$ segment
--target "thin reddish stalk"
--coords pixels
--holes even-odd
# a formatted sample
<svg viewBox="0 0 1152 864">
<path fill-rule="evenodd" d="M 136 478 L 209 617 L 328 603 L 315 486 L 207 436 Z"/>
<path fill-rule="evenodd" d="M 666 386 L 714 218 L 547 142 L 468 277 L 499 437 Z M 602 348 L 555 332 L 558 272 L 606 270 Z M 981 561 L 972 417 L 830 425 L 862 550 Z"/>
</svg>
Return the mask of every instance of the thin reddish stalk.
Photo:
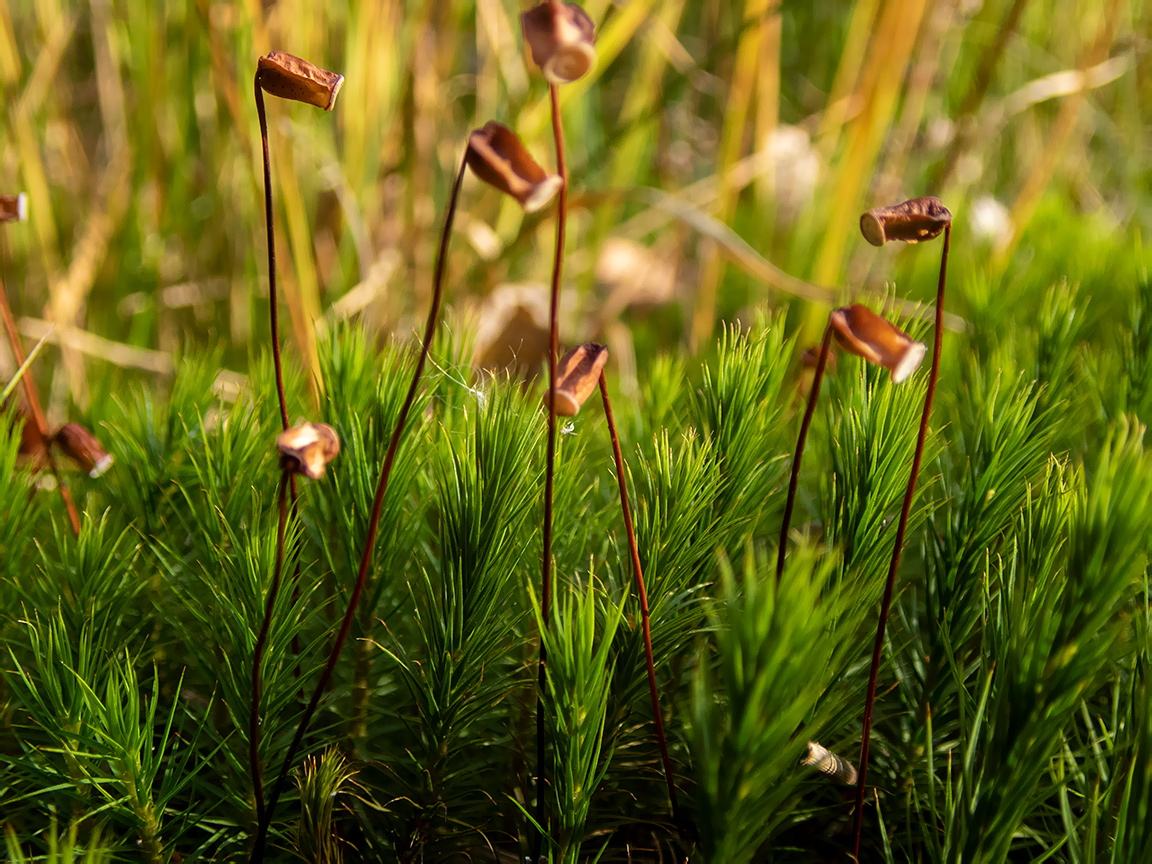
<svg viewBox="0 0 1152 864">
<path fill-rule="evenodd" d="M 558 311 L 565 242 L 568 176 L 557 85 L 549 84 L 553 133 L 556 149 L 558 175 L 562 181 L 559 189 L 556 240 L 550 295 L 549 372 L 549 386 L 546 461 L 542 539 L 542 616 L 545 629 L 550 625 L 551 577 L 554 470 L 556 439 L 555 391 L 558 344 Z M 547 756 L 543 701 L 542 696 L 546 689 L 546 648 L 541 637 L 538 670 L 537 731 L 537 796 L 536 821 L 544 829 L 544 786 L 547 782 L 546 761 Z M 538 833 L 534 842 L 533 858 L 538 858 L 541 838 Z"/>
<path fill-rule="evenodd" d="M 945 229 L 936 303 L 935 327 L 933 357 L 921 420 L 912 465 L 900 516 L 880 611 L 872 658 L 862 725 L 862 741 L 859 761 L 854 820 L 853 856 L 858 862 L 862 828 L 862 813 L 865 790 L 873 709 L 885 631 L 905 534 L 917 482 L 938 375 L 942 342 L 944 301 L 947 261 L 950 243 L 951 223 Z"/>
<path fill-rule="evenodd" d="M 259 713 L 261 694 L 261 669 L 262 659 L 270 627 L 270 623 L 281 580 L 283 561 L 284 536 L 287 518 L 287 489 L 291 472 L 283 471 L 279 485 L 278 498 L 278 522 L 276 552 L 272 583 L 268 593 L 263 621 L 254 649 L 252 677 L 252 695 L 249 732 L 250 766 L 256 803 L 258 828 L 265 824 L 265 815 L 262 774 L 259 758 Z"/>
<path fill-rule="evenodd" d="M 261 72 L 258 68 L 254 78 L 254 90 L 261 133 L 265 198 L 265 209 L 269 280 L 269 315 L 276 387 L 283 429 L 287 431 L 290 427 L 283 381 L 282 366 L 278 325 L 278 298 L 276 276 L 274 227 L 269 148 L 265 105 L 260 80 Z M 292 516 L 294 520 L 298 510 L 298 491 L 294 474 L 291 479 L 290 488 Z M 294 634 L 292 642 L 293 655 L 299 655 L 299 638 Z M 299 562 L 297 557 L 295 568 L 296 584 L 299 579 Z M 297 601 L 299 594 L 298 587 L 293 588 L 293 602 Z M 299 663 L 295 675 L 300 676 Z"/>
<path fill-rule="evenodd" d="M 648 680 L 658 742 L 668 790 L 673 818 L 682 841 L 686 842 L 665 735 L 656 682 L 650 630 L 649 608 L 628 497 L 623 459 L 609 399 L 604 372 L 600 372 L 599 385 L 612 445 L 618 482 L 622 512 L 639 600 Z"/>
<path fill-rule="evenodd" d="M 375 493 L 363 552 L 357 576 L 339 632 L 319 681 L 304 711 L 281 768 L 268 805 L 266 822 L 257 838 L 251 861 L 262 861 L 267 831 L 297 751 L 311 719 L 328 684 L 351 626 L 354 614 L 367 580 L 384 498 L 394 460 L 410 409 L 414 401 L 436 327 L 441 299 L 447 248 L 466 165 L 463 157 L 452 189 L 434 273 L 432 298 L 421 349 L 412 380 L 389 442 Z"/>
<path fill-rule="evenodd" d="M 51 434 L 32 379 L 30 370 L 26 370 L 21 380 L 32 417 L 45 448 L 45 457 L 51 473 L 55 479 L 65 506 L 74 535 L 78 536 L 80 532 L 80 520 L 74 501 L 62 478 L 51 449 Z M 0 282 L 0 309 L 17 369 L 23 365 L 26 358 L 11 309 L 8 303 L 4 286 Z"/>
<path fill-rule="evenodd" d="M 258 69 L 254 78 L 254 88 L 260 128 L 262 144 L 268 260 L 270 325 L 276 385 L 283 428 L 286 431 L 290 426 L 283 383 L 278 324 L 274 228 L 269 149 L 266 114 L 263 93 L 260 82 L 261 73 Z"/>
<path fill-rule="evenodd" d="M 831 323 L 825 329 L 819 353 L 813 381 L 801 427 L 793 460 L 779 543 L 776 571 L 776 577 L 778 584 L 783 574 L 790 522 L 793 511 L 802 457 L 808 431 L 814 414 L 829 351 L 832 332 Z"/>
</svg>

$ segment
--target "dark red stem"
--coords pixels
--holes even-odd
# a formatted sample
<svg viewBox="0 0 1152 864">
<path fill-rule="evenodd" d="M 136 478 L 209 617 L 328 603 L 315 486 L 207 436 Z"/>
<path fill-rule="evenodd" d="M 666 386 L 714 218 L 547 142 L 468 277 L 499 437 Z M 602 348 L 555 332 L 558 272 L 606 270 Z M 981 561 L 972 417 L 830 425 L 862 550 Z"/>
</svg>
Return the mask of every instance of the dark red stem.
<svg viewBox="0 0 1152 864">
<path fill-rule="evenodd" d="M 854 818 L 853 856 L 858 862 L 862 828 L 862 813 L 865 790 L 873 709 L 885 631 L 905 534 L 917 482 L 938 375 L 942 342 L 946 271 L 950 243 L 951 223 L 945 229 L 936 303 L 933 357 L 923 410 L 910 473 L 901 511 L 880 611 L 873 651 L 864 712 Z"/>
<path fill-rule="evenodd" d="M 272 345 L 276 386 L 283 429 L 288 431 L 290 424 L 283 381 L 278 326 L 278 298 L 276 284 L 275 245 L 269 150 L 265 105 L 260 80 L 261 73 L 258 68 L 254 80 L 254 90 L 261 132 L 262 145 L 267 245 L 268 251 L 270 330 Z M 298 510 L 298 494 L 296 481 L 293 475 L 290 486 L 292 513 L 294 519 Z M 294 634 L 292 642 L 293 655 L 299 655 L 299 636 Z M 299 594 L 298 587 L 294 585 L 293 602 L 297 601 Z M 298 558 L 295 567 L 297 584 L 299 576 L 299 563 Z M 298 678 L 300 673 L 297 663 L 296 673 Z"/>
<path fill-rule="evenodd" d="M 805 447 L 807 434 L 813 417 L 826 365 L 832 333 L 830 323 L 825 329 L 818 357 L 813 380 L 800 430 L 791 470 L 791 474 L 779 542 L 776 572 L 776 577 L 778 584 L 783 574 L 789 529 L 794 506 L 803 451 Z"/>
<path fill-rule="evenodd" d="M 644 582 L 628 497 L 623 459 L 609 399 L 605 375 L 601 370 L 599 385 L 612 445 L 618 482 L 623 519 L 626 531 L 640 607 L 648 680 L 658 742 L 667 785 L 673 818 L 682 841 L 686 842 L 674 781 L 674 777 L 667 746 L 655 675 L 651 640 L 648 599 Z"/>
<path fill-rule="evenodd" d="M 252 677 L 252 695 L 249 732 L 250 766 L 254 790 L 258 827 L 265 825 L 265 815 L 262 774 L 259 758 L 259 716 L 261 693 L 261 669 L 262 659 L 269 631 L 272 614 L 280 585 L 284 554 L 283 550 L 287 513 L 286 493 L 291 472 L 283 471 L 279 485 L 278 498 L 278 521 L 276 555 L 272 581 L 266 601 L 264 617 L 254 650 Z"/>
<path fill-rule="evenodd" d="M 436 327 L 441 299 L 447 248 L 466 165 L 463 158 L 451 192 L 434 273 L 432 298 L 421 349 L 413 377 L 390 440 L 375 493 L 364 547 L 355 584 L 338 634 L 320 679 L 305 709 L 281 768 L 268 805 L 266 822 L 255 846 L 251 861 L 262 861 L 266 834 L 295 756 L 309 723 L 328 684 L 351 626 L 357 605 L 366 583 L 384 498 L 393 463 L 409 412 L 414 401 Z"/>
<path fill-rule="evenodd" d="M 556 441 L 555 386 L 558 345 L 558 311 L 565 242 L 568 175 L 557 85 L 549 84 L 552 124 L 557 156 L 557 172 L 562 181 L 559 189 L 556 240 L 550 295 L 549 336 L 549 387 L 543 525 L 542 532 L 542 618 L 546 629 L 550 620 L 554 468 Z M 544 717 L 543 694 L 546 689 L 546 648 L 541 637 L 538 670 L 537 733 L 537 795 L 536 818 L 540 827 L 545 828 L 544 787 L 547 781 L 546 760 L 547 755 Z M 537 834 L 534 843 L 533 858 L 538 858 L 541 839 Z"/>
<path fill-rule="evenodd" d="M 51 449 L 52 437 L 31 376 L 30 370 L 26 370 L 21 381 L 32 417 L 43 444 L 45 457 L 51 473 L 55 479 L 65 506 L 74 535 L 78 536 L 80 532 L 80 522 L 78 512 L 72 497 L 62 478 Z M 13 354 L 14 361 L 17 368 L 23 365 L 26 358 L 11 309 L 8 303 L 4 286 L 0 282 L 0 310 Z"/>
<path fill-rule="evenodd" d="M 260 83 L 261 71 L 257 70 L 254 80 L 254 89 L 262 141 L 263 168 L 267 238 L 269 290 L 270 324 L 276 385 L 283 428 L 285 431 L 290 427 L 283 382 L 278 325 L 274 228 L 269 149 L 266 114 L 263 93 Z"/>
</svg>

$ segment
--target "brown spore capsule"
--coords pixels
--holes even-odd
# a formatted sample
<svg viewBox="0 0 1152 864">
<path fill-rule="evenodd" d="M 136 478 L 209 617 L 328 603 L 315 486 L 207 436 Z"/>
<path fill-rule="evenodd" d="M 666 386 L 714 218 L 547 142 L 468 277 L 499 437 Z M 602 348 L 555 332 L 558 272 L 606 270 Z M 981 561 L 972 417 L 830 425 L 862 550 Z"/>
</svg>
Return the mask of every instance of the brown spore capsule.
<svg viewBox="0 0 1152 864">
<path fill-rule="evenodd" d="M 113 456 L 107 452 L 94 434 L 78 423 L 69 422 L 62 425 L 53 436 L 54 443 L 93 478 L 101 476 L 114 462 Z"/>
<path fill-rule="evenodd" d="M 265 92 L 280 98 L 307 103 L 328 111 L 332 109 L 344 79 L 342 75 L 323 69 L 303 59 L 282 51 L 273 51 L 258 59 L 258 73 L 260 85 Z"/>
<path fill-rule="evenodd" d="M 521 14 L 522 30 L 534 62 L 539 66 L 546 80 L 553 84 L 570 83 L 585 75 L 595 63 L 595 24 L 579 5 L 547 1 Z"/>
<path fill-rule="evenodd" d="M 559 176 L 548 174 L 533 158 L 514 131 L 495 121 L 490 121 L 482 128 L 470 134 L 465 158 L 468 165 L 481 180 L 516 199 L 527 212 L 534 212 L 542 208 L 554 197 L 562 182 Z"/>
<path fill-rule="evenodd" d="M 830 322 L 836 342 L 846 351 L 889 370 L 891 379 L 895 384 L 906 380 L 921 363 L 926 353 L 926 345 L 913 340 L 903 331 L 862 304 L 854 304 L 834 310 L 830 317 Z"/>
<path fill-rule="evenodd" d="M 595 388 L 608 358 L 608 351 L 605 346 L 589 342 L 581 345 L 565 354 L 557 363 L 557 376 L 555 413 L 559 416 L 574 416 Z M 548 407 L 548 391 L 543 396 L 544 407 Z"/>
<path fill-rule="evenodd" d="M 860 228 L 866 240 L 873 245 L 881 246 L 890 241 L 899 241 L 914 243 L 930 240 L 940 235 L 952 220 L 952 214 L 937 197 L 923 196 L 896 205 L 869 210 L 860 217 Z"/>
<path fill-rule="evenodd" d="M 23 192 L 13 196 L 0 196 L 0 222 L 15 221 L 25 221 L 27 218 L 27 198 Z"/>
<path fill-rule="evenodd" d="M 324 473 L 326 466 L 340 452 L 340 442 L 337 434 L 331 426 L 321 423 L 303 423 L 281 433 L 277 439 L 277 446 L 281 456 L 281 465 L 283 469 L 304 475 L 312 479 L 319 479 Z"/>
</svg>

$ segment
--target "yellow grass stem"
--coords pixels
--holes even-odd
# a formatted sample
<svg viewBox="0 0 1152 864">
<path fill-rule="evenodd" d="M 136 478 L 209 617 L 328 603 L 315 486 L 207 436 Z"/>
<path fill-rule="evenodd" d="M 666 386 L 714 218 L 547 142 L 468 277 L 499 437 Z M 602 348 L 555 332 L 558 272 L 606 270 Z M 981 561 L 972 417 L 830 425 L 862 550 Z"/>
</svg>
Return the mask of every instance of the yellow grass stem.
<svg viewBox="0 0 1152 864">
<path fill-rule="evenodd" d="M 912 69 L 897 124 L 884 151 L 884 157 L 878 177 L 876 200 L 881 205 L 915 196 L 920 190 L 903 186 L 903 178 L 916 143 L 917 135 L 923 123 L 925 109 L 939 65 L 945 35 L 956 13 L 957 0 L 932 0 L 929 12 L 922 21 L 920 34 L 916 41 L 916 62 Z M 873 260 L 878 260 L 878 256 L 872 255 Z"/>
<path fill-rule="evenodd" d="M 296 276 L 294 287 L 287 279 L 284 287 L 296 289 L 284 292 L 290 311 L 297 344 L 307 367 L 311 371 L 310 379 L 315 387 L 321 378 L 314 323 L 319 319 L 321 308 L 317 275 L 311 239 L 311 228 L 294 165 L 292 146 L 274 146 L 273 164 L 275 168 L 287 225 L 290 248 Z"/>
<path fill-rule="evenodd" d="M 773 0 L 763 23 L 756 93 L 757 102 L 755 114 L 754 138 L 751 150 L 755 152 L 767 145 L 776 129 L 779 119 L 780 85 L 780 59 L 782 20 L 779 0 Z M 758 210 L 763 219 L 763 233 L 766 239 L 771 237 L 774 220 L 775 165 L 768 170 L 759 174 L 754 178 L 754 189 Z"/>
<path fill-rule="evenodd" d="M 842 51 L 830 94 L 822 115 L 816 139 L 818 148 L 825 161 L 829 161 L 838 148 L 841 130 L 848 117 L 857 110 L 852 103 L 879 6 L 879 0 L 857 0 L 853 6 L 845 45 Z"/>
<path fill-rule="evenodd" d="M 731 219 L 741 187 L 729 183 L 729 170 L 739 161 L 745 150 L 748 117 L 757 78 L 764 34 L 771 0 L 747 0 L 744 7 L 742 31 L 737 46 L 729 87 L 720 146 L 718 174 L 719 180 L 717 218 L 726 225 Z M 690 336 L 690 347 L 693 353 L 709 342 L 715 325 L 716 294 L 724 272 L 724 260 L 713 245 L 706 244 L 704 250 Z"/>
<path fill-rule="evenodd" d="M 1064 98 L 1057 117 L 1046 138 L 1046 144 L 1039 158 L 1035 162 L 1010 211 L 1010 223 L 1013 229 L 997 246 L 993 260 L 994 269 L 1002 272 L 1034 213 L 1037 203 L 1050 181 L 1057 164 L 1078 122 L 1081 109 L 1086 99 L 1088 88 L 1086 80 L 1084 86 Z M 1082 71 L 1100 64 L 1107 56 L 1114 41 L 1122 5 L 1121 0 L 1110 0 L 1093 41 L 1082 53 L 1078 67 Z"/>
<path fill-rule="evenodd" d="M 7 87 L 11 85 L 19 78 L 21 63 L 7 3 L 0 5 L 0 85 Z"/>
<path fill-rule="evenodd" d="M 931 6 L 921 25 L 921 30 L 916 40 L 916 62 L 912 69 L 897 124 L 884 148 L 884 158 L 877 176 L 873 200 L 879 204 L 907 199 L 923 191 L 904 183 L 904 177 L 923 122 L 925 110 L 934 79 L 939 68 L 944 36 L 956 13 L 957 0 L 931 0 Z M 860 244 L 849 268 L 850 279 L 854 284 L 860 281 L 854 275 L 867 269 L 863 262 L 870 261 L 874 270 L 890 259 L 886 256 L 872 254 L 866 245 Z"/>
<path fill-rule="evenodd" d="M 832 193 L 823 235 L 812 276 L 813 281 L 824 284 L 839 282 L 844 251 L 849 238 L 854 238 L 857 220 L 867 182 L 886 134 L 894 118 L 897 98 L 903 82 L 925 5 L 925 0 L 900 0 L 888 4 L 881 14 L 868 49 L 868 59 L 852 98 L 860 107 L 860 111 L 848 124 L 844 149 L 831 179 Z M 823 316 L 825 311 L 813 309 L 810 314 Z"/>
<path fill-rule="evenodd" d="M 24 91 L 12 110 L 11 117 L 24 184 L 29 201 L 29 219 L 37 238 L 43 268 L 50 278 L 60 270 L 60 254 L 58 242 L 58 233 L 47 176 L 41 154 L 41 145 L 36 129 L 36 115 L 44 109 L 44 103 L 52 93 L 52 84 L 75 28 L 75 15 L 52 15 L 48 34 Z"/>
<path fill-rule="evenodd" d="M 610 188 L 621 188 L 635 183 L 637 166 L 654 153 L 660 119 L 659 115 L 650 113 L 653 104 L 660 104 L 664 80 L 669 64 L 669 56 L 659 40 L 644 37 L 641 41 L 640 55 L 620 112 L 620 124 L 626 131 L 611 147 Z M 684 9 L 684 0 L 669 0 L 654 12 L 655 19 L 672 33 L 677 31 Z M 596 216 L 597 234 L 605 237 L 619 222 L 620 206 L 609 204 L 599 209 Z"/>
</svg>

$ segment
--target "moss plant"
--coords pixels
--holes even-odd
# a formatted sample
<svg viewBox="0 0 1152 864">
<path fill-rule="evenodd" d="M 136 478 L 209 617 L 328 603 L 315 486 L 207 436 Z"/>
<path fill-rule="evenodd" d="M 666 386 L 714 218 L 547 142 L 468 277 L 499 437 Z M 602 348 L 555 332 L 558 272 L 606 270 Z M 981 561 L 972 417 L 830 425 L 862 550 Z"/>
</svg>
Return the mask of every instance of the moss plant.
<svg viewBox="0 0 1152 864">
<path fill-rule="evenodd" d="M 653 656 L 649 606 L 628 498 L 624 464 L 610 402 L 605 375 L 601 368 L 598 380 L 611 442 L 619 490 L 622 517 L 626 533 L 641 614 L 641 620 L 651 704 L 660 754 L 673 818 L 682 840 L 686 840 L 676 789 L 673 770 L 669 756 L 655 675 L 655 667 Z"/>
<path fill-rule="evenodd" d="M 33 368 L 42 417 L 16 388 L 31 384 L 26 356 L 0 408 L 0 822 L 12 861 L 323 862 L 591 861 L 805 862 L 856 859 L 925 864 L 1152 861 L 1152 531 L 1152 465 L 1144 428 L 1152 411 L 1152 287 L 1140 238 L 1146 166 L 1125 156 L 1144 125 L 1123 56 L 1105 57 L 1140 34 L 1120 2 L 1086 4 L 1102 25 L 1087 52 L 1017 0 L 946 20 L 923 4 L 786 4 L 600 3 L 603 30 L 572 3 L 331 4 L 117 4 L 126 21 L 110 22 L 108 4 L 67 1 L 0 11 L 0 65 L 13 133 L 4 162 L 27 180 L 35 230 L 12 233 L 9 331 L 59 344 L 66 365 Z M 969 190 L 972 255 L 951 265 L 966 295 L 942 311 L 951 217 L 930 197 L 864 213 L 860 228 L 870 243 L 943 241 L 932 371 L 894 387 L 923 349 L 859 306 L 837 309 L 811 362 L 822 375 L 797 396 L 791 323 L 834 292 L 789 274 L 827 282 L 868 264 L 863 246 L 845 262 L 843 229 L 863 188 L 925 185 L 924 128 L 958 123 L 939 178 L 963 162 L 987 166 Z M 278 279 L 270 218 L 264 251 L 244 226 L 252 153 L 228 134 L 246 122 L 229 63 L 267 36 L 331 53 L 354 79 L 340 123 L 292 124 L 287 134 L 322 170 L 280 175 L 299 291 Z M 480 319 L 548 268 L 549 309 L 526 309 L 550 374 L 541 418 L 539 388 L 475 374 L 469 322 L 437 314 L 484 297 Z M 1013 204 L 1012 165 L 1055 155 L 1033 78 L 1054 67 L 1081 68 L 1109 123 L 1082 122 L 1080 157 L 1056 170 L 1029 226 L 1034 187 Z M 277 51 L 259 60 L 258 93 L 331 109 L 340 77 Z M 560 283 L 590 315 L 564 329 L 611 344 L 616 372 L 590 344 L 558 359 Z M 410 285 L 433 286 L 422 345 L 389 336 L 409 329 Z M 291 308 L 308 364 L 283 360 L 276 313 Z M 314 483 L 335 443 L 318 424 L 287 426 L 307 399 L 339 435 L 340 458 Z M 75 504 L 68 525 L 43 460 L 28 459 L 28 445 L 52 455 Z M 1012 214 L 1022 253 L 987 270 L 985 252 L 1006 237 L 1003 214 Z M 273 340 L 251 321 L 268 252 Z M 512 129 L 535 146 L 551 124 L 559 174 L 541 168 Z M 456 250 L 451 215 L 474 190 L 479 203 Z M 968 135 L 999 115 L 986 94 L 1009 93 L 1016 121 Z M 116 467 L 86 427 L 44 425 L 74 400 Z M 569 416 L 599 387 L 608 423 Z M 1065 196 L 1069 175 L 1107 206 L 1082 208 Z M 69 21 L 89 22 L 90 50 L 71 50 Z M 553 256 L 551 213 L 520 219 L 561 193 Z M 715 329 L 717 310 L 730 319 L 718 344 L 685 339 Z M 21 217 L 24 199 L 0 195 L 0 220 Z M 310 313 L 331 301 L 313 354 Z M 270 165 L 264 158 L 264 218 L 272 214 Z M 795 509 L 819 520 L 790 536 Z M 798 104 L 821 122 L 790 125 Z M 468 188 L 468 170 L 502 195 Z M 458 174 L 450 144 L 468 136 Z M 905 272 L 936 263 L 902 254 Z M 526 58 L 508 40 L 521 22 Z"/>
<path fill-rule="evenodd" d="M 902 331 L 862 305 L 856 304 L 832 311 L 817 356 L 814 376 L 801 425 L 793 461 L 777 554 L 776 579 L 781 579 L 784 569 L 788 534 L 798 483 L 801 460 L 818 397 L 833 336 L 845 350 L 889 370 L 893 383 L 901 383 L 917 368 L 924 355 L 924 346 L 912 340 Z"/>
<path fill-rule="evenodd" d="M 107 514 L 102 525 L 84 521 L 78 542 L 42 495 L 27 506 L 29 471 L 14 467 L 18 434 L 0 435 L 2 678 L 0 798 L 24 854 L 43 857 L 50 814 L 96 827 L 122 853 L 226 859 L 245 856 L 257 823 L 249 774 L 253 644 L 263 619 L 278 548 L 300 550 L 302 602 L 290 603 L 290 568 L 269 623 L 260 682 L 260 758 L 277 768 L 300 719 L 294 663 L 312 683 L 323 670 L 342 608 L 325 601 L 324 583 L 357 567 L 383 452 L 409 384 L 415 350 L 377 352 L 363 328 L 337 328 L 322 347 L 329 417 L 344 439 L 326 480 L 302 488 L 310 503 L 280 534 L 277 472 L 259 430 L 279 426 L 270 360 L 234 404 L 210 392 L 212 357 L 181 369 L 170 396 L 109 411 L 117 470 L 85 494 Z M 730 483 L 766 461 L 782 507 L 787 440 L 749 455 L 736 452 L 715 432 L 772 415 L 789 396 L 754 376 L 717 371 L 740 359 L 766 374 L 788 362 L 753 330 L 702 363 L 658 364 L 641 377 L 668 402 L 659 426 L 633 401 L 609 392 L 622 465 L 611 469 L 612 434 L 604 422 L 559 421 L 556 491 L 557 575 L 549 660 L 590 635 L 595 658 L 604 620 L 638 591 L 633 557 L 641 563 L 662 718 L 683 821 L 700 832 L 693 859 L 806 861 L 847 855 L 851 805 L 833 780 L 802 764 L 810 741 L 854 762 L 859 696 L 922 407 L 925 375 L 897 388 L 875 363 L 851 364 L 824 382 L 805 457 L 824 537 L 790 544 L 779 589 L 774 577 L 776 518 L 767 529 L 725 515 L 772 494 Z M 904 589 L 894 594 L 877 692 L 888 694 L 874 721 L 868 794 L 880 807 L 867 815 L 860 857 L 881 856 L 886 835 L 893 860 L 1032 860 L 1070 847 L 1139 858 L 1146 749 L 1139 750 L 1145 583 L 1152 470 L 1137 422 L 1118 418 L 1102 431 L 1104 446 L 1053 455 L 1058 428 L 1090 402 L 1039 410 L 1034 384 L 973 362 L 944 363 L 932 421 L 949 432 L 927 437 L 917 498 L 908 522 Z M 295 778 L 304 759 L 347 744 L 345 713 L 358 685 L 346 648 L 302 745 L 269 832 L 265 859 L 281 861 L 338 835 L 347 860 L 385 861 L 524 856 L 531 845 L 533 750 L 532 688 L 537 628 L 528 591 L 540 546 L 533 514 L 544 464 L 538 400 L 504 379 L 477 385 L 459 375 L 461 350 L 434 344 L 393 467 L 362 607 L 384 620 L 372 637 L 364 736 L 356 744 L 357 785 L 332 802 L 318 789 L 297 800 Z M 548 735 L 580 727 L 583 744 L 553 736 L 547 841 L 609 861 L 675 849 L 654 727 L 641 613 L 621 619 L 602 663 L 549 668 Z M 558 613 L 592 583 L 596 620 L 591 630 Z M 621 524 L 620 477 L 624 475 L 636 542 L 633 553 Z M 1008 331 L 1027 347 L 1038 324 L 1024 320 Z M 717 552 L 748 545 L 753 563 Z"/>
<path fill-rule="evenodd" d="M 279 336 L 274 226 L 267 120 L 263 96 L 264 91 L 282 98 L 303 102 L 331 111 L 343 82 L 343 76 L 317 67 L 307 61 L 281 51 L 274 51 L 259 58 L 254 79 L 254 92 L 261 132 L 269 286 L 269 316 L 276 389 L 283 432 L 288 433 L 290 425 L 284 388 Z M 298 493 L 294 472 L 286 469 L 282 474 L 278 496 L 279 521 L 277 558 L 266 606 L 266 614 L 258 635 L 253 660 L 252 681 L 253 691 L 250 728 L 250 767 L 255 796 L 258 828 L 254 860 L 261 860 L 263 840 L 267 830 L 267 815 L 275 808 L 275 800 L 266 812 L 263 797 L 262 769 L 258 758 L 259 736 L 260 665 L 280 582 L 283 560 L 284 524 L 288 516 L 285 504 L 285 492 L 291 490 L 291 512 L 294 520 L 298 510 Z"/>
<path fill-rule="evenodd" d="M 470 164 L 489 162 L 478 155 L 470 137 L 453 184 L 438 248 L 429 313 L 414 373 L 387 447 L 376 486 L 367 532 L 356 578 L 344 615 L 321 676 L 305 708 L 283 762 L 267 808 L 267 815 L 253 854 L 253 861 L 261 860 L 267 827 L 303 737 L 322 696 L 327 687 L 352 624 L 357 606 L 367 581 L 384 499 L 393 465 L 409 412 L 415 399 L 422 374 L 436 330 L 442 296 L 448 246 L 465 171 Z M 530 160 L 521 144 L 512 167 L 519 167 L 525 158 Z M 482 174 L 481 179 L 489 179 Z"/>
<path fill-rule="evenodd" d="M 31 375 L 26 372 L 21 377 L 30 416 L 25 422 L 31 424 L 35 442 L 34 451 L 42 454 L 56 483 L 74 534 L 79 536 L 80 528 L 79 515 L 70 491 L 63 481 L 52 451 L 53 440 Z M 23 367 L 26 361 L 21 341 L 3 284 L 0 282 L 0 313 L 14 358 L 18 367 Z M 27 209 L 25 195 L 0 197 L 0 222 L 22 221 L 26 219 Z"/>
<path fill-rule="evenodd" d="M 595 54 L 594 23 L 578 5 L 547 0 L 521 15 L 521 26 L 534 60 L 548 80 L 553 135 L 556 147 L 557 173 L 560 179 L 555 250 L 550 289 L 549 313 L 547 431 L 542 537 L 541 596 L 543 626 L 547 629 L 550 619 L 552 580 L 552 541 L 554 468 L 556 448 L 556 403 L 559 293 L 563 269 L 566 230 L 568 174 L 558 90 L 558 85 L 576 80 L 590 70 Z M 537 824 L 544 826 L 543 789 L 546 780 L 546 744 L 542 697 L 546 690 L 546 644 L 541 640 L 539 663 L 539 687 L 541 696 L 537 704 Z"/>
<path fill-rule="evenodd" d="M 326 665 L 305 708 L 283 762 L 269 801 L 266 817 L 252 857 L 253 862 L 262 860 L 264 841 L 271 818 L 308 725 L 328 684 L 351 626 L 357 604 L 364 589 L 371 560 L 383 501 L 396 452 L 411 405 L 414 401 L 438 319 L 447 247 L 466 163 L 462 159 L 452 190 L 442 233 L 434 278 L 431 305 L 420 352 L 411 382 L 386 451 L 375 493 L 360 565 L 354 586 Z"/>
<path fill-rule="evenodd" d="M 646 669 L 657 740 L 674 821 L 683 841 L 684 834 L 671 763 L 669 757 L 655 674 L 651 635 L 649 603 L 628 498 L 624 464 L 608 392 L 604 369 L 608 359 L 608 348 L 594 343 L 586 343 L 570 351 L 559 361 L 559 381 L 555 391 L 556 413 L 565 416 L 574 416 L 595 388 L 599 387 L 614 459 L 620 503 L 640 610 Z"/>
<path fill-rule="evenodd" d="M 952 226 L 952 215 L 937 198 L 923 196 L 892 207 L 870 210 L 861 217 L 861 231 L 871 244 L 879 246 L 892 239 L 913 243 L 932 239 L 943 233 L 941 260 L 936 298 L 933 354 L 919 430 L 899 520 L 879 614 L 863 715 L 861 749 L 859 761 L 853 832 L 853 856 L 859 858 L 872 714 L 885 631 L 913 498 L 916 488 L 940 366 L 947 264 Z"/>
</svg>

